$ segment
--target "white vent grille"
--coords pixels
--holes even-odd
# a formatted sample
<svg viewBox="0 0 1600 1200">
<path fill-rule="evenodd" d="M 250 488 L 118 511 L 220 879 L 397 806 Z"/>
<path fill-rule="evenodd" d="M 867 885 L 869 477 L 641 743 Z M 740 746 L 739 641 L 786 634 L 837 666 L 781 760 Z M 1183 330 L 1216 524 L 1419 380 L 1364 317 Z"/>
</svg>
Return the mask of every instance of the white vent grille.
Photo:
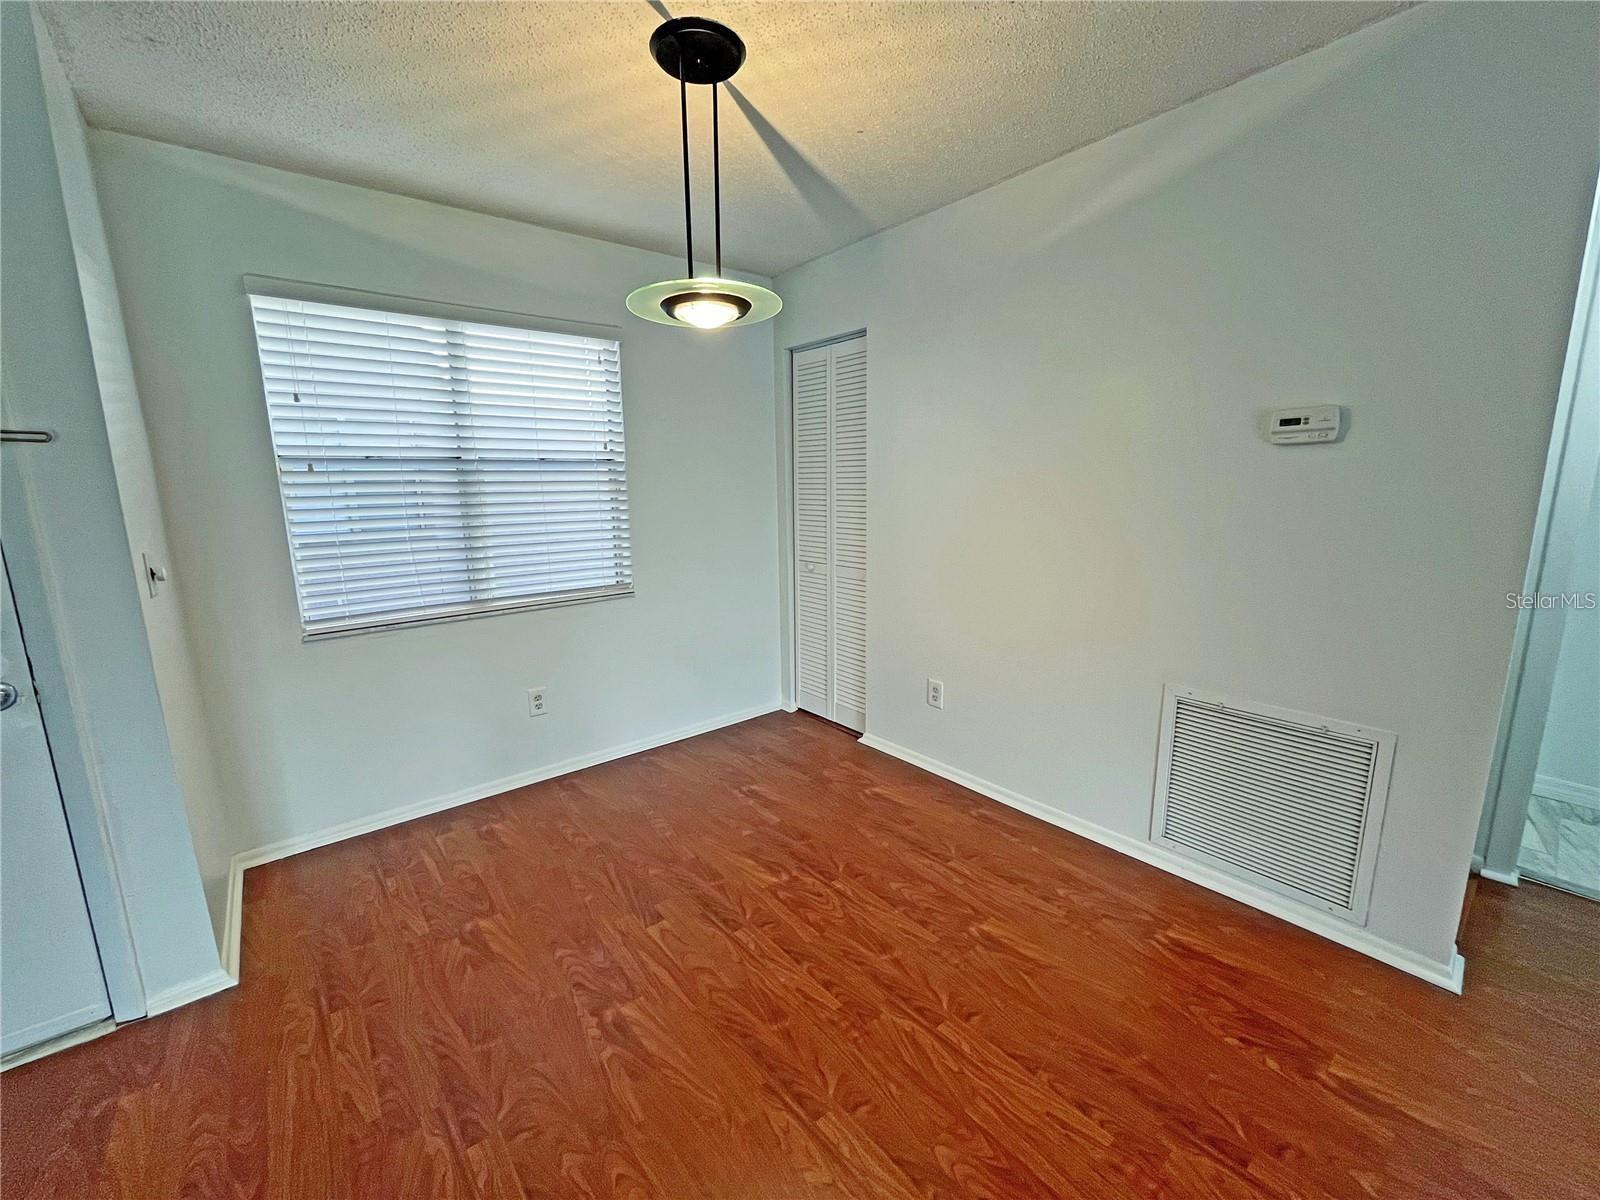
<svg viewBox="0 0 1600 1200">
<path fill-rule="evenodd" d="M 1165 696 L 1152 840 L 1228 873 L 1354 921 L 1364 923 L 1394 744 L 1394 735 L 1306 714 L 1232 702 L 1169 686 Z"/>
</svg>

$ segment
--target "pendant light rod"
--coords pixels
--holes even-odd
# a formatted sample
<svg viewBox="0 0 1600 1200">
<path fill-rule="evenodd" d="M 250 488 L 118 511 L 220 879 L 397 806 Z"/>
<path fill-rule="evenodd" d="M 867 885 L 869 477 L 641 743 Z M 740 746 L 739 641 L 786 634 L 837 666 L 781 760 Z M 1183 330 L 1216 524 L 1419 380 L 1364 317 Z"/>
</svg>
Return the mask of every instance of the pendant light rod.
<svg viewBox="0 0 1600 1200">
<path fill-rule="evenodd" d="M 680 73 L 680 100 L 685 209 L 687 274 L 692 278 L 695 274 L 692 226 L 692 196 L 690 180 L 690 167 L 687 104 L 687 82 Z"/>
<path fill-rule="evenodd" d="M 650 51 L 658 66 L 679 83 L 684 187 L 685 235 L 688 277 L 638 287 L 626 297 L 627 309 L 637 317 L 660 324 L 708 331 L 766 321 L 778 313 L 783 303 L 774 291 L 756 284 L 723 278 L 720 148 L 720 96 L 717 88 L 739 70 L 745 58 L 745 44 L 731 28 L 700 16 L 665 20 L 650 37 Z M 712 88 L 712 168 L 715 276 L 703 277 L 696 270 L 693 241 L 692 188 L 688 120 L 687 89 L 690 84 Z"/>
<path fill-rule="evenodd" d="M 722 242 L 720 212 L 720 151 L 718 109 L 718 96 L 719 84 L 712 83 L 713 147 L 714 211 L 715 245 L 715 264 L 717 277 L 722 277 Z"/>
</svg>

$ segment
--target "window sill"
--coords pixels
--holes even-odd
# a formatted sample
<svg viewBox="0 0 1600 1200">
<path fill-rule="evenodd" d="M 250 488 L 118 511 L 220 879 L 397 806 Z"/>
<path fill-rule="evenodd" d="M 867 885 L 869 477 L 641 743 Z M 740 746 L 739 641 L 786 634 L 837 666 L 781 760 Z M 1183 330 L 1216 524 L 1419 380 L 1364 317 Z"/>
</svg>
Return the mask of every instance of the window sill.
<svg viewBox="0 0 1600 1200">
<path fill-rule="evenodd" d="M 526 611 L 568 606 L 633 596 L 634 590 L 631 584 L 625 587 L 524 599 L 497 604 L 460 608 L 422 615 L 335 626 L 302 631 L 301 641 L 305 643 L 316 643 L 364 634 L 382 633 Z"/>
</svg>

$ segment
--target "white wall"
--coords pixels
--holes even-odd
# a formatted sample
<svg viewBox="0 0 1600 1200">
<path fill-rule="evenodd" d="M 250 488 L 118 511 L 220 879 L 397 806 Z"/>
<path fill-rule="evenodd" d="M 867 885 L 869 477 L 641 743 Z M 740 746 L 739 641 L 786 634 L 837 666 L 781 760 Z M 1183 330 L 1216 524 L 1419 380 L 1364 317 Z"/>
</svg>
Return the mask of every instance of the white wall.
<svg viewBox="0 0 1600 1200">
<path fill-rule="evenodd" d="M 51 430 L 57 439 L 48 446 L 7 447 L 5 460 L 6 550 L 51 736 L 53 752 L 118 1017 L 138 1016 L 227 981 L 221 976 L 148 644 L 86 319 L 27 5 L 0 5 L 4 23 L 3 189 L 3 298 L 1 298 L 5 425 Z M 120 994 L 119 949 L 131 940 L 135 958 L 133 992 L 143 992 L 131 1011 Z M 55 637 L 40 637 L 47 622 Z"/>
<path fill-rule="evenodd" d="M 1600 145 L 1600 10 L 1593 6 L 1429 6 L 1391 20 L 780 277 L 779 349 L 863 326 L 871 337 L 869 733 L 1128 838 L 1148 836 L 1161 687 L 1166 680 L 1396 731 L 1399 743 L 1368 928 L 1379 939 L 1440 967 L 1449 962 L 1515 624 L 1503 596 L 1521 586 Z M 1349 437 L 1333 448 L 1271 448 L 1257 433 L 1265 409 L 1317 402 L 1349 406 Z M 946 682 L 943 712 L 923 703 L 926 676 Z"/>
<path fill-rule="evenodd" d="M 675 731 L 777 706 L 779 673 L 771 326 L 700 337 L 632 319 L 622 303 L 630 289 L 681 270 L 675 259 L 116 134 L 91 132 L 90 144 L 156 463 L 175 566 L 181 577 L 222 790 L 214 799 L 231 853 L 252 850 Z M 308 644 L 302 643 L 243 279 L 247 273 L 619 327 L 622 344 L 636 596 Z M 527 716 L 526 688 L 547 685 L 552 712 L 536 720 Z M 203 864 L 210 887 L 220 886 L 228 863 L 217 857 Z"/>
<path fill-rule="evenodd" d="M 34 21 L 43 86 L 97 384 L 129 548 L 129 564 L 134 573 L 169 741 L 199 859 L 208 862 L 226 858 L 225 835 L 215 801 L 220 791 L 181 599 L 183 581 L 172 568 L 144 412 L 135 381 L 125 327 L 86 142 L 87 131 L 70 85 L 36 9 Z M 214 890 L 207 900 L 218 932 L 225 916 L 225 899 Z M 142 576 L 147 563 L 168 576 L 152 596 Z"/>
</svg>

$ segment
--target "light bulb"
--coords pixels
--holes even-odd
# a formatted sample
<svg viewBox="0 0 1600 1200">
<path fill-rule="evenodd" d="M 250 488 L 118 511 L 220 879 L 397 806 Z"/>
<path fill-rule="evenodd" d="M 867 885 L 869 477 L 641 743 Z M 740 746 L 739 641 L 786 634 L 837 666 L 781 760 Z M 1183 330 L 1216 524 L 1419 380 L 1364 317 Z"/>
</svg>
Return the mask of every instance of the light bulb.
<svg viewBox="0 0 1600 1200">
<path fill-rule="evenodd" d="M 751 305 L 740 297 L 727 294 L 710 292 L 692 292 L 670 297 L 661 306 L 673 319 L 700 329 L 717 329 L 736 321 L 749 311 Z"/>
</svg>

